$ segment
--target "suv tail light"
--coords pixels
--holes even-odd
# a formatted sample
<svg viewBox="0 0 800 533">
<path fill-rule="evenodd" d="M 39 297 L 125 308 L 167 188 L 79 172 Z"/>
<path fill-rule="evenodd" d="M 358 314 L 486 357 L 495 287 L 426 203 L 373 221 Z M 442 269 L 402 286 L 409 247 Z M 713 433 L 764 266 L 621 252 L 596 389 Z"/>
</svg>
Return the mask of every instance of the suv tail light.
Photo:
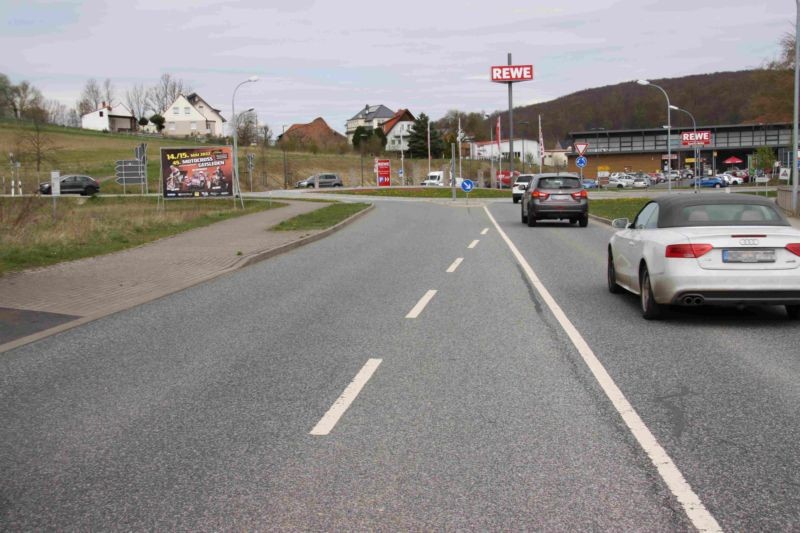
<svg viewBox="0 0 800 533">
<path fill-rule="evenodd" d="M 698 258 L 709 252 L 714 247 L 709 244 L 675 244 L 666 246 L 665 258 Z"/>
<path fill-rule="evenodd" d="M 584 198 L 588 198 L 587 190 L 583 189 L 581 191 L 573 193 L 571 195 L 574 199 L 578 200 Z"/>
<path fill-rule="evenodd" d="M 800 243 L 793 243 L 786 245 L 786 249 L 796 255 L 800 256 Z"/>
<path fill-rule="evenodd" d="M 534 189 L 532 193 L 532 197 L 538 199 L 546 199 L 550 196 L 548 195 L 550 194 L 542 192 L 538 189 Z"/>
</svg>

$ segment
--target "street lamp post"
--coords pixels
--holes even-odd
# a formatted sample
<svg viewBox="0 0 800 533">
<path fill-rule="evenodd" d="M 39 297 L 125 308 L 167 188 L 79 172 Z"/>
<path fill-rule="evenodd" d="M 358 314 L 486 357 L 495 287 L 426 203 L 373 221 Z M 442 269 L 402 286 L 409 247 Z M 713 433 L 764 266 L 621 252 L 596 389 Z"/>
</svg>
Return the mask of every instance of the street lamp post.
<svg viewBox="0 0 800 533">
<path fill-rule="evenodd" d="M 698 174 L 698 164 L 699 150 L 697 144 L 693 144 L 694 154 L 694 187 L 696 191 L 698 188 L 698 183 L 699 179 Z M 693 124 L 693 128 L 695 143 L 697 142 L 697 134 L 696 122 L 694 116 L 688 111 L 673 105 L 670 108 L 670 109 L 683 112 L 687 114 L 691 119 Z"/>
<path fill-rule="evenodd" d="M 288 189 L 288 169 L 286 151 L 284 136 L 286 131 L 287 125 L 283 124 L 282 127 L 281 145 L 283 158 L 284 187 L 284 189 Z"/>
<path fill-rule="evenodd" d="M 370 136 L 364 132 L 361 132 L 358 137 L 359 141 L 360 160 L 361 174 L 361 187 L 364 188 L 364 151 L 363 140 Z"/>
<path fill-rule="evenodd" d="M 671 159 L 671 106 L 667 92 L 660 86 L 652 83 L 647 80 L 641 79 L 637 81 L 637 83 L 644 86 L 651 86 L 660 90 L 665 96 L 667 104 L 667 143 L 668 155 L 667 159 L 668 163 L 668 189 L 671 193 L 671 185 L 672 177 L 671 172 L 672 168 Z M 795 0 L 799 2 L 800 0 Z"/>
<path fill-rule="evenodd" d="M 526 157 L 525 146 L 525 137 L 523 134 L 522 141 L 522 165 L 523 173 L 525 173 L 526 169 L 526 165 L 525 161 Z M 529 121 L 519 121 L 518 123 L 520 126 L 525 125 L 529 125 Z"/>
<path fill-rule="evenodd" d="M 238 192 L 242 208 L 244 208 L 243 198 L 239 181 L 238 160 L 238 150 L 237 143 L 238 131 L 235 110 L 235 98 L 237 90 L 244 84 L 258 81 L 258 76 L 251 76 L 251 77 L 237 85 L 233 91 L 232 100 L 232 114 L 231 114 L 233 130 L 233 162 L 234 166 L 233 173 L 233 181 L 232 185 L 234 189 L 234 207 L 236 204 L 236 193 Z"/>
<path fill-rule="evenodd" d="M 791 153 L 791 164 L 792 168 L 790 176 L 793 176 L 792 195 L 792 211 L 796 216 L 798 213 L 798 177 L 798 160 L 797 156 L 798 144 L 798 99 L 800 99 L 800 65 L 800 42 L 797 37 L 800 33 L 800 0 L 796 0 L 795 56 L 794 75 L 794 100 L 793 123 L 793 131 Z"/>
<path fill-rule="evenodd" d="M 400 140 L 401 162 L 401 180 L 402 186 L 405 186 L 404 160 L 403 131 L 403 127 L 402 123 L 399 130 L 400 134 Z"/>
<path fill-rule="evenodd" d="M 494 140 L 493 136 L 494 130 L 492 125 L 490 121 L 490 144 L 489 148 L 490 166 L 490 185 L 493 189 L 495 185 L 494 164 L 494 157 L 493 153 L 494 147 Z M 484 115 L 485 118 L 490 118 L 490 115 Z"/>
</svg>

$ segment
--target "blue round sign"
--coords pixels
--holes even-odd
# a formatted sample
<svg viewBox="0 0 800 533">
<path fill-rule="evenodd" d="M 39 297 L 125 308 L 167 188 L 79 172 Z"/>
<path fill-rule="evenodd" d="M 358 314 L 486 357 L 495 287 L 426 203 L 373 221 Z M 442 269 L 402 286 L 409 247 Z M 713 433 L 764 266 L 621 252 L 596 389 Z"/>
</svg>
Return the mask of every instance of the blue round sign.
<svg viewBox="0 0 800 533">
<path fill-rule="evenodd" d="M 471 192 L 474 187 L 474 183 L 470 180 L 466 179 L 462 181 L 461 187 L 464 192 L 467 193 Z"/>
<path fill-rule="evenodd" d="M 586 166 L 588 161 L 586 157 L 582 156 L 579 156 L 576 160 L 576 165 L 578 168 L 582 168 Z"/>
</svg>

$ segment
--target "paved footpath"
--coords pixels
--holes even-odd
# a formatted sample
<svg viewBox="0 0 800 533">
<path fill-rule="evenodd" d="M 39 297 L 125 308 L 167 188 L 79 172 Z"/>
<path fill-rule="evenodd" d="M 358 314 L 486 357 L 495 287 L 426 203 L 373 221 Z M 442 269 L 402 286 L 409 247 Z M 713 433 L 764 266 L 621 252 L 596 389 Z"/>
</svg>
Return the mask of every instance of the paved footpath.
<svg viewBox="0 0 800 533">
<path fill-rule="evenodd" d="M 236 218 L 192 230 L 138 247 L 114 253 L 0 276 L 0 352 L 35 339 L 154 299 L 191 286 L 268 257 L 321 233 L 321 231 L 292 231 L 272 232 L 267 230 L 279 222 L 327 206 L 323 203 L 301 202 L 287 202 L 287 206 Z"/>
</svg>

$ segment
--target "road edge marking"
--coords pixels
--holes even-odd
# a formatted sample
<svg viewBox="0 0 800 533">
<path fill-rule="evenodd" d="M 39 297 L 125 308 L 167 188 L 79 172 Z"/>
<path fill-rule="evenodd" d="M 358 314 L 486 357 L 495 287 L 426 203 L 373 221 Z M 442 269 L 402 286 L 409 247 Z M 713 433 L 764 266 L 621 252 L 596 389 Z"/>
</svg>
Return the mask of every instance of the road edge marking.
<svg viewBox="0 0 800 533">
<path fill-rule="evenodd" d="M 666 485 L 682 506 L 688 518 L 699 531 L 722 531 L 721 527 L 693 490 L 664 448 L 660 445 L 652 433 L 608 373 L 580 333 L 536 275 L 532 268 L 497 222 L 486 206 L 483 207 L 487 215 L 534 287 L 568 336 L 608 398 L 642 448 L 648 456 Z"/>
<path fill-rule="evenodd" d="M 480 241 L 476 239 L 477 240 L 473 240 L 468 246 L 468 249 L 474 249 Z"/>
<path fill-rule="evenodd" d="M 484 228 L 481 232 L 480 234 L 482 235 L 486 235 L 488 233 L 489 229 L 490 228 Z"/>
<path fill-rule="evenodd" d="M 417 318 L 437 292 L 437 290 L 428 290 L 406 316 L 405 318 Z"/>
<path fill-rule="evenodd" d="M 455 260 L 446 271 L 447 273 L 451 273 L 455 272 L 455 271 L 462 262 L 464 258 L 458 257 L 460 258 L 455 259 Z"/>
<path fill-rule="evenodd" d="M 309 433 L 310 435 L 319 436 L 324 436 L 329 434 L 353 402 L 382 362 L 382 359 L 369 359 L 363 366 L 351 382 Z"/>
</svg>

